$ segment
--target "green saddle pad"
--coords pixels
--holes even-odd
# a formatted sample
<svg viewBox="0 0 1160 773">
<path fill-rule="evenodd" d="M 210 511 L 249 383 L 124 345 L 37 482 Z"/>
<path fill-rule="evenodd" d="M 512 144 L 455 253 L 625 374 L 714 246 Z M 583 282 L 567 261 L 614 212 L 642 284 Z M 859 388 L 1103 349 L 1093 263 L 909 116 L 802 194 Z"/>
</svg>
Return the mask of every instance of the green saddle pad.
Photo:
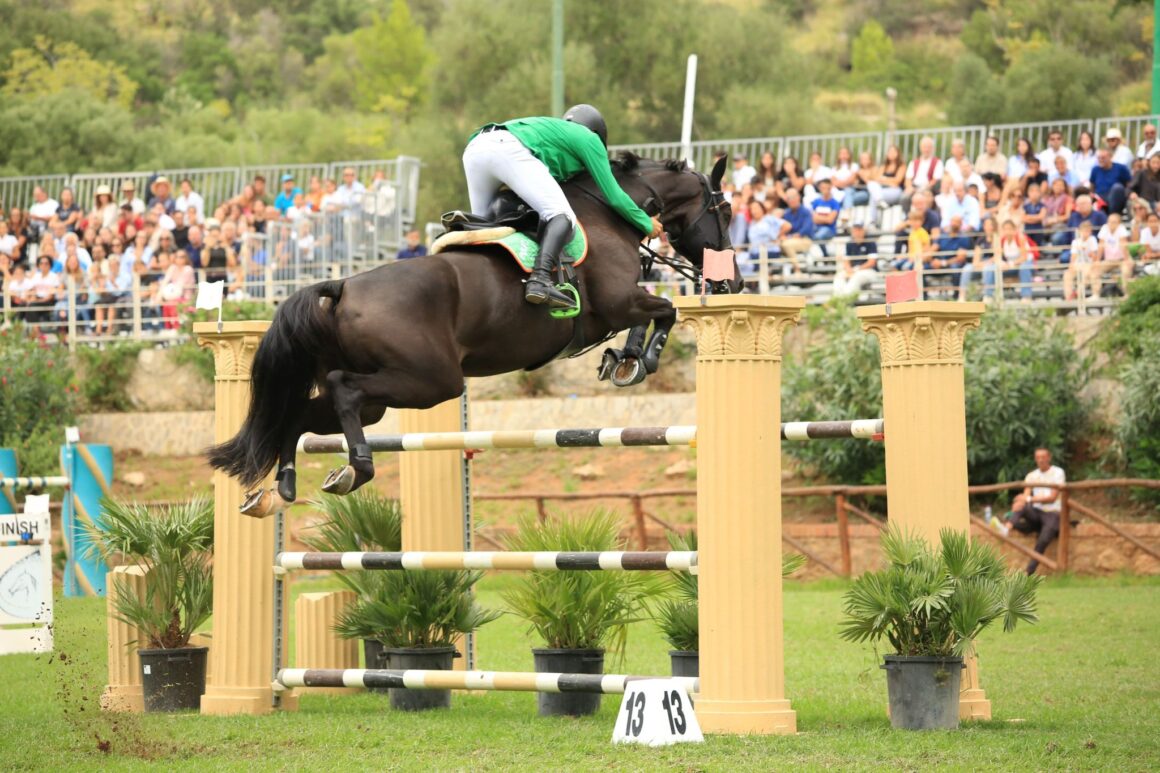
<svg viewBox="0 0 1160 773">
<path fill-rule="evenodd" d="M 505 248 L 527 273 L 531 271 L 536 257 L 539 252 L 539 247 L 535 240 L 518 231 L 505 237 L 485 243 L 497 244 Z M 574 230 L 572 238 L 565 248 L 561 257 L 561 261 L 575 266 L 580 264 L 586 259 L 588 248 L 587 237 L 583 227 L 578 224 Z"/>
</svg>

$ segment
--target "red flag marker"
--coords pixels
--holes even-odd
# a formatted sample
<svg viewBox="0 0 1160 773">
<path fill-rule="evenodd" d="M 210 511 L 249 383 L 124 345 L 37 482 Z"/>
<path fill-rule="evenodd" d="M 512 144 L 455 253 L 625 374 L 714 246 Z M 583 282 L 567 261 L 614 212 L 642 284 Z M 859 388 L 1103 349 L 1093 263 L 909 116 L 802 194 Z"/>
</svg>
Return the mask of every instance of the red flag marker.
<svg viewBox="0 0 1160 773">
<path fill-rule="evenodd" d="M 915 270 L 898 273 L 889 274 L 885 277 L 886 287 L 886 304 L 889 310 L 890 304 L 915 300 L 919 298 L 918 276 Z"/>
</svg>

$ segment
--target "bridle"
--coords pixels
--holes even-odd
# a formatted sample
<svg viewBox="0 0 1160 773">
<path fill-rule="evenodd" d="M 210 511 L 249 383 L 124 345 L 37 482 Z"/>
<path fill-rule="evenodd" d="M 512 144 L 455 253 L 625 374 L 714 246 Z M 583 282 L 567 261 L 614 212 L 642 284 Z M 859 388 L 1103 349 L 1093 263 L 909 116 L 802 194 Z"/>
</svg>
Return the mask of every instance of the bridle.
<svg viewBox="0 0 1160 773">
<path fill-rule="evenodd" d="M 709 180 L 705 174 L 691 170 L 682 170 L 696 176 L 702 189 L 701 208 L 689 226 L 680 230 L 671 230 L 671 225 L 663 220 L 668 211 L 663 198 L 652 184 L 639 172 L 632 176 L 651 194 L 643 203 L 642 208 L 647 214 L 660 218 L 670 241 L 678 255 L 674 257 L 662 256 L 645 244 L 641 244 L 642 260 L 642 271 L 646 274 L 650 271 L 654 261 L 668 266 L 681 275 L 694 282 L 700 280 L 702 271 L 688 256 L 697 254 L 706 246 L 720 251 L 729 247 L 728 226 L 731 220 L 731 207 L 723 192 L 713 190 Z M 714 281 L 709 284 L 712 293 L 729 293 L 728 282 Z"/>
</svg>

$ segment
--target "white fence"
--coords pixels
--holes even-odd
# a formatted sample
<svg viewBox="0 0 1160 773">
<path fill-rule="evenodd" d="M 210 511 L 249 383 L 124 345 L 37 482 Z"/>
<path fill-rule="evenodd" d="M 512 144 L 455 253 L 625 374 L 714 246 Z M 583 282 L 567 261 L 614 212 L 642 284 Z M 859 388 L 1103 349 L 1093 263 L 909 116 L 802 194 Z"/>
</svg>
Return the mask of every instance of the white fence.
<svg viewBox="0 0 1160 773">
<path fill-rule="evenodd" d="M 999 139 L 1001 151 L 1012 154 L 1019 137 L 1027 137 L 1036 152 L 1046 147 L 1048 134 L 1055 129 L 1062 131 L 1065 145 L 1074 149 L 1081 131 L 1092 131 L 1098 147 L 1108 128 L 1120 128 L 1125 141 L 1133 150 L 1141 140 L 1143 125 L 1160 123 L 1160 115 L 1064 120 L 1046 122 L 922 128 L 899 130 L 739 139 L 700 140 L 693 143 L 693 155 L 698 169 L 707 169 L 714 152 L 720 150 L 729 154 L 744 153 L 755 167 L 763 152 L 772 152 L 778 163 L 787 155 L 795 157 L 804 168 L 812 151 L 820 152 L 826 165 L 834 163 L 838 148 L 848 146 L 856 159 L 859 152 L 866 149 L 880 163 L 889 144 L 898 144 L 904 159 L 916 157 L 921 137 L 930 136 L 935 140 L 937 155 L 941 158 L 948 156 L 953 139 L 963 139 L 967 156 L 973 161 L 982 150 L 987 135 L 994 135 Z M 676 158 L 681 156 L 680 142 L 662 142 L 613 145 L 610 150 L 628 150 L 651 158 Z"/>
<path fill-rule="evenodd" d="M 147 202 L 150 196 L 149 186 L 161 175 L 170 181 L 173 197 L 178 196 L 180 180 L 189 179 L 194 190 L 204 198 L 207 218 L 215 208 L 238 195 L 258 176 L 265 178 L 268 196 L 273 196 L 280 191 L 280 179 L 283 174 L 292 174 L 298 187 L 306 191 L 312 177 L 318 177 L 320 181 L 332 179 L 341 184 L 341 172 L 348 167 L 354 169 L 356 178 L 370 190 L 382 191 L 385 186 L 391 188 L 400 223 L 410 225 L 415 221 L 419 187 L 420 159 L 401 155 L 394 159 L 347 161 L 304 164 L 267 164 L 238 167 L 203 168 L 179 168 L 0 178 L 0 203 L 5 213 L 12 207 L 27 208 L 33 201 L 33 188 L 41 186 L 55 199 L 64 187 L 72 188 L 77 203 L 85 212 L 93 205 L 95 190 L 102 185 L 110 186 L 115 200 L 119 200 L 122 184 L 132 181 L 136 196 Z M 376 205 L 378 211 L 383 209 L 385 199 Z"/>
</svg>

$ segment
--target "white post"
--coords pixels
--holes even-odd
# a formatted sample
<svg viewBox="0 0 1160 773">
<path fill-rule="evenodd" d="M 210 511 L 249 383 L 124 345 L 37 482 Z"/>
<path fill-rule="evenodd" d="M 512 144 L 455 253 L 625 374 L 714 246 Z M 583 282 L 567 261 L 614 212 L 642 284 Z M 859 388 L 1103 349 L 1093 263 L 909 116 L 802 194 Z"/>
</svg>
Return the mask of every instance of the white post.
<svg viewBox="0 0 1160 773">
<path fill-rule="evenodd" d="M 132 316 L 133 336 L 134 340 L 141 340 L 142 336 L 141 284 L 140 279 L 140 275 L 135 272 L 132 275 Z"/>
<path fill-rule="evenodd" d="M 767 245 L 762 244 L 759 248 L 759 255 L 758 268 L 759 276 L 758 280 L 759 294 L 764 295 L 768 295 L 770 290 L 769 283 L 769 270 L 768 249 Z"/>
<path fill-rule="evenodd" d="M 75 280 L 71 275 L 66 277 L 67 311 L 67 345 L 70 352 L 75 352 L 76 348 L 76 344 L 75 340 L 77 331 L 76 318 L 77 309 L 76 286 Z"/>
<path fill-rule="evenodd" d="M 690 54 L 687 63 L 686 83 L 682 123 L 681 145 L 683 158 L 691 165 L 693 163 L 691 143 L 691 138 L 696 86 L 697 64 L 697 54 Z"/>
</svg>

